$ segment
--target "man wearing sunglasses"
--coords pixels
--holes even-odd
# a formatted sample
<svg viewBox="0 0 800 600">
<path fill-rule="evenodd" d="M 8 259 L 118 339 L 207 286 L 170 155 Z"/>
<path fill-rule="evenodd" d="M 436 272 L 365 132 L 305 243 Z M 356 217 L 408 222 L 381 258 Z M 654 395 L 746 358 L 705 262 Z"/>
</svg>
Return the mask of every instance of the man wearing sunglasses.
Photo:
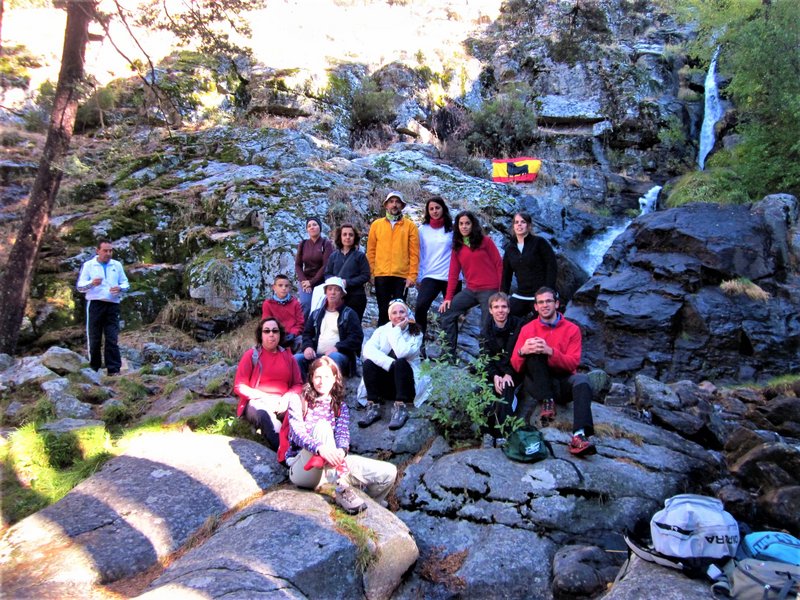
<svg viewBox="0 0 800 600">
<path fill-rule="evenodd" d="M 511 357 L 511 367 L 524 376 L 525 400 L 520 414 L 530 423 L 533 419 L 533 407 L 530 401 L 543 403 L 539 418 L 544 425 L 556 417 L 555 401 L 567 402 L 573 399 L 573 436 L 568 446 L 570 453 L 576 456 L 586 456 L 597 453 L 594 444 L 588 439 L 594 432 L 591 408 L 592 393 L 587 375 L 577 373 L 582 351 L 582 337 L 579 327 L 566 319 L 558 312 L 559 304 L 557 292 L 550 287 L 540 287 L 535 294 L 535 305 L 539 316 L 522 327 Z"/>
</svg>

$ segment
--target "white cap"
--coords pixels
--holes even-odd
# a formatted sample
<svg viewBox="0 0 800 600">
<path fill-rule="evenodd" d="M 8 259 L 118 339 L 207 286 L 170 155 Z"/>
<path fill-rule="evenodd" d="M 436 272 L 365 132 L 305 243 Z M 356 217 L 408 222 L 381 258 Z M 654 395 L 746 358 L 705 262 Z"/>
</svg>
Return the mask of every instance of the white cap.
<svg viewBox="0 0 800 600">
<path fill-rule="evenodd" d="M 330 285 L 334 285 L 340 287 L 346 296 L 346 286 L 344 281 L 341 277 L 331 276 L 326 279 L 324 283 L 324 290 Z"/>
</svg>

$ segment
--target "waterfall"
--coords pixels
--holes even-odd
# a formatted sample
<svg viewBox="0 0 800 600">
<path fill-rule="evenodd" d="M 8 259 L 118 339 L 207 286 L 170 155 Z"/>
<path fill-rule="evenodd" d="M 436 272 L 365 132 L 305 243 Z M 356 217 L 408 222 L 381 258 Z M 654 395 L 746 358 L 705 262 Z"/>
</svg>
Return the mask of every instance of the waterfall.
<svg viewBox="0 0 800 600">
<path fill-rule="evenodd" d="M 577 253 L 576 260 L 591 276 L 602 262 L 604 256 L 616 238 L 628 228 L 632 221 L 629 219 L 606 229 L 595 237 L 589 240 L 583 250 Z M 657 198 L 662 186 L 654 186 L 643 196 L 639 198 L 640 216 L 653 212 L 656 207 Z"/>
<path fill-rule="evenodd" d="M 698 158 L 698 165 L 700 170 L 704 170 L 705 160 L 713 148 L 715 141 L 715 125 L 722 116 L 722 109 L 716 79 L 716 68 L 719 51 L 719 47 L 717 47 L 713 55 L 705 81 L 705 89 L 704 116 L 700 134 Z"/>
<path fill-rule="evenodd" d="M 640 216 L 651 213 L 655 210 L 657 198 L 663 186 L 654 186 L 643 196 L 639 198 Z"/>
</svg>

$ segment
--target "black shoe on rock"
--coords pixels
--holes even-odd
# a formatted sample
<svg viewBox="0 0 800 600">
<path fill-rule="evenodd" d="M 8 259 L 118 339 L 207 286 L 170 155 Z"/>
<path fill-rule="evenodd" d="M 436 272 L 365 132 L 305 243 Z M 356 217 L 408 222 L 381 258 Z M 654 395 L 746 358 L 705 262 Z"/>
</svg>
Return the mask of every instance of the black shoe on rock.
<svg viewBox="0 0 800 600">
<path fill-rule="evenodd" d="M 368 400 L 365 410 L 365 414 L 358 422 L 359 427 L 367 427 L 380 420 L 381 418 L 381 407 L 374 402 Z"/>
</svg>

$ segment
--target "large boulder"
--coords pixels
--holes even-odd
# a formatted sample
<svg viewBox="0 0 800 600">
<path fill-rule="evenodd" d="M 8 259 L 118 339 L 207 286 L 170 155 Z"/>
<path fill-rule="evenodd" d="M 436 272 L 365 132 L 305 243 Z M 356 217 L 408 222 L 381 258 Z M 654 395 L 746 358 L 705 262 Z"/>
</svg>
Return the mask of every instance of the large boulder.
<svg viewBox="0 0 800 600">
<path fill-rule="evenodd" d="M 777 200 L 769 197 L 755 207 L 696 204 L 649 214 L 635 220 L 627 231 L 618 237 L 594 276 L 577 292 L 565 314 L 580 325 L 584 334 L 583 361 L 589 366 L 602 368 L 614 377 L 628 378 L 636 372 L 662 380 L 699 379 L 735 380 L 762 379 L 798 370 L 800 363 L 800 274 L 784 256 L 791 251 L 786 238 L 797 226 L 797 199 L 783 196 Z M 747 291 L 757 291 L 755 283 L 770 296 L 759 298 L 748 295 Z M 740 291 L 723 289 L 722 282 L 742 283 Z M 784 227 L 779 226 L 774 213 L 783 207 Z"/>
<path fill-rule="evenodd" d="M 285 480 L 285 471 L 278 464 L 274 453 L 257 443 L 228 437 L 176 432 L 144 434 L 132 440 L 124 454 L 107 462 L 100 471 L 77 486 L 58 502 L 19 522 L 7 531 L 0 542 L 0 561 L 5 595 L 16 598 L 87 596 L 95 584 L 111 582 L 143 572 L 181 547 L 210 519 L 215 519 L 267 488 Z"/>
<path fill-rule="evenodd" d="M 141 597 L 146 599 L 167 598 L 193 590 L 207 598 L 251 597 L 272 595 L 295 598 L 352 598 L 365 597 L 369 600 L 389 600 L 406 570 L 417 560 L 417 548 L 406 527 L 396 516 L 368 499 L 369 509 L 358 518 L 358 526 L 370 533 L 364 546 L 360 546 L 345 535 L 336 520 L 342 517 L 321 494 L 293 489 L 279 489 L 270 492 L 229 519 L 207 540 L 172 564 L 152 583 L 150 591 Z"/>
</svg>

